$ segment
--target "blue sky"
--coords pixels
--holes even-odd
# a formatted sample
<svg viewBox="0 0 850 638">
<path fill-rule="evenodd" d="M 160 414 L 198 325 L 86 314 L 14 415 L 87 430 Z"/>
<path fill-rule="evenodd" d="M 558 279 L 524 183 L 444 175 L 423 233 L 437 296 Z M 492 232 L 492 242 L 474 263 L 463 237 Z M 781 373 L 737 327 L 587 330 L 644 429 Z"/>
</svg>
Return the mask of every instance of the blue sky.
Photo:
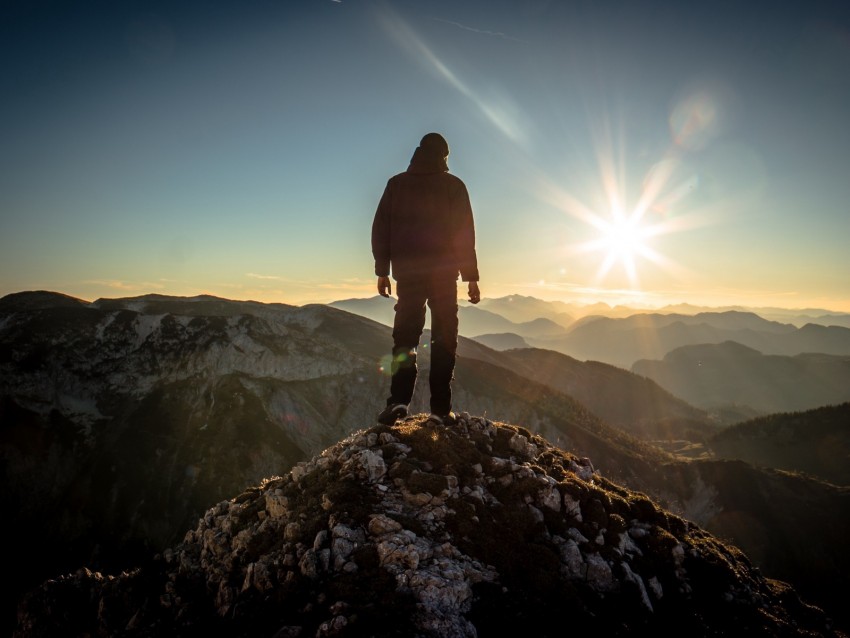
<svg viewBox="0 0 850 638">
<path fill-rule="evenodd" d="M 0 294 L 46 288 L 88 299 L 149 293 L 217 296 L 298 303 L 374 295 L 368 230 L 387 177 L 404 169 L 421 135 L 440 131 L 451 144 L 450 169 L 467 183 L 476 217 L 482 293 L 487 297 L 518 293 L 549 299 L 652 305 L 677 302 L 823 308 L 850 311 L 850 124 L 850 10 L 845 2 L 486 2 L 256 1 L 157 2 L 4 2 L 0 16 L 0 83 Z"/>
</svg>

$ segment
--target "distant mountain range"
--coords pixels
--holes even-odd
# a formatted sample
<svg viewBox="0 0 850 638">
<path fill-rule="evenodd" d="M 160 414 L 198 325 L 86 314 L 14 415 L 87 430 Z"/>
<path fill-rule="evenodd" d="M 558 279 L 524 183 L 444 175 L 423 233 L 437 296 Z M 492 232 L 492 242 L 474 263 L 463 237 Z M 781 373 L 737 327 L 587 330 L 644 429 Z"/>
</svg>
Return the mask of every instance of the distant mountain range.
<svg viewBox="0 0 850 638">
<path fill-rule="evenodd" d="M 726 342 L 717 344 L 691 345 L 678 348 L 666 354 L 662 360 L 635 362 L 631 372 L 651 379 L 675 395 L 703 409 L 715 410 L 728 406 L 744 406 L 763 414 L 804 410 L 850 401 L 850 355 L 840 356 L 821 354 L 798 354 L 794 356 L 767 355 L 735 342 Z"/>
<path fill-rule="evenodd" d="M 563 327 L 568 327 L 575 321 L 575 317 L 590 313 L 596 313 L 602 309 L 598 307 L 585 307 L 580 309 L 574 305 L 561 302 L 544 301 L 533 297 L 517 295 L 507 296 L 507 297 L 482 299 L 479 305 L 484 309 L 502 316 L 513 322 L 520 323 L 531 322 L 538 319 L 547 319 Z"/>
<path fill-rule="evenodd" d="M 791 356 L 804 353 L 819 353 L 850 356 L 850 316 L 825 313 L 816 317 L 773 309 L 773 314 L 786 318 L 785 322 L 767 319 L 753 312 L 735 310 L 694 312 L 690 315 L 679 312 L 640 312 L 625 308 L 609 309 L 614 316 L 567 314 L 568 305 L 515 296 L 492 300 L 482 300 L 480 307 L 461 304 L 459 312 L 461 334 L 471 338 L 480 338 L 482 342 L 497 349 L 506 349 L 521 342 L 509 335 L 517 335 L 527 346 L 557 351 L 579 360 L 598 361 L 628 369 L 640 359 L 659 359 L 672 350 L 683 346 L 734 341 L 764 353 Z M 394 301 L 375 296 L 370 299 L 353 299 L 335 302 L 330 305 L 392 326 Z M 571 316 L 581 316 L 570 323 Z M 521 324 L 506 316 L 522 320 Z"/>
<path fill-rule="evenodd" d="M 83 564 L 111 571 L 127 570 L 151 551 L 162 551 L 181 537 L 211 505 L 303 462 L 355 431 L 372 424 L 389 387 L 383 360 L 392 344 L 389 327 L 326 305 L 294 306 L 231 301 L 210 297 L 177 298 L 154 295 L 89 303 L 53 293 L 21 293 L 0 299 L 0 464 L 4 488 L 0 505 L 15 523 L 9 530 L 8 580 L 22 589 Z M 791 581 L 807 596 L 840 614 L 839 594 L 850 585 L 850 553 L 844 549 L 848 520 L 846 491 L 805 476 L 792 476 L 734 461 L 681 461 L 648 442 L 658 436 L 688 437 L 704 442 L 718 427 L 704 412 L 626 370 L 539 350 L 500 352 L 461 337 L 455 387 L 457 409 L 499 422 L 518 424 L 574 455 L 589 458 L 605 478 L 652 496 L 660 505 L 739 544 L 771 576 Z M 427 403 L 427 384 L 420 384 L 411 408 L 423 412 Z M 423 380 L 429 365 L 426 347 L 421 354 Z"/>
<path fill-rule="evenodd" d="M 804 353 L 821 353 L 839 355 L 850 355 L 850 328 L 809 324 L 801 328 L 766 320 L 754 314 L 730 311 L 721 313 L 701 313 L 694 316 L 649 314 L 635 315 L 624 319 L 586 318 L 576 323 L 564 337 L 528 339 L 533 346 L 559 351 L 579 359 L 602 361 L 628 369 L 637 361 L 643 359 L 660 359 L 674 349 L 689 345 L 712 344 L 733 341 L 766 354 L 786 355 L 791 356 Z"/>
<path fill-rule="evenodd" d="M 568 327 L 571 318 L 578 319 L 589 317 L 625 318 L 639 314 L 666 314 L 695 315 L 701 313 L 716 313 L 737 312 L 757 314 L 767 320 L 792 324 L 798 328 L 810 323 L 827 326 L 832 325 L 850 327 L 850 313 L 836 313 L 828 310 L 815 308 L 793 309 L 773 307 L 752 307 L 734 306 L 712 307 L 689 304 L 673 304 L 651 310 L 644 308 L 617 305 L 611 306 L 605 303 L 582 304 L 573 302 L 547 301 L 528 296 L 518 295 L 510 295 L 506 297 L 481 299 L 480 306 L 516 322 L 527 321 L 544 316 Z"/>
<path fill-rule="evenodd" d="M 692 316 L 697 314 L 734 313 L 755 314 L 768 321 L 789 324 L 799 328 L 811 323 L 816 325 L 850 327 L 850 313 L 837 313 L 829 310 L 812 308 L 798 309 L 732 306 L 718 307 L 698 306 L 690 304 L 676 304 L 654 309 L 624 306 L 611 306 L 604 303 L 584 304 L 542 300 L 534 297 L 519 295 L 511 295 L 497 298 L 483 298 L 477 307 L 499 315 L 515 323 L 521 323 L 540 318 L 546 318 L 565 327 L 569 327 L 578 319 L 603 317 L 613 319 L 623 319 L 638 315 L 651 314 Z M 386 320 L 381 323 L 391 323 L 393 300 L 377 296 L 369 298 L 355 298 L 336 301 L 328 304 L 360 314 L 380 314 Z M 462 298 L 458 301 L 462 307 L 471 305 Z M 383 304 L 383 314 L 376 311 Z"/>
</svg>

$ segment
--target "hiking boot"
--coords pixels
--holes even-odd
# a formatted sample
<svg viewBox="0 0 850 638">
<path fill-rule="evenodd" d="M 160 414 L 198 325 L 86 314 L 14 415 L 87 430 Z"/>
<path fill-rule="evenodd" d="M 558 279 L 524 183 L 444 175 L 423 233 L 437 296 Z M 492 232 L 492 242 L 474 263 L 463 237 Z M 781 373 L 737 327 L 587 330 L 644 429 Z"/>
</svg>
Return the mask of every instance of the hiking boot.
<svg viewBox="0 0 850 638">
<path fill-rule="evenodd" d="M 390 404 L 378 415 L 377 419 L 378 423 L 385 425 L 393 425 L 398 420 L 407 416 L 408 414 L 408 407 L 404 404 Z"/>
<path fill-rule="evenodd" d="M 457 420 L 455 413 L 450 411 L 448 414 L 441 414 L 431 413 L 427 420 L 441 425 L 450 426 L 456 424 Z"/>
</svg>

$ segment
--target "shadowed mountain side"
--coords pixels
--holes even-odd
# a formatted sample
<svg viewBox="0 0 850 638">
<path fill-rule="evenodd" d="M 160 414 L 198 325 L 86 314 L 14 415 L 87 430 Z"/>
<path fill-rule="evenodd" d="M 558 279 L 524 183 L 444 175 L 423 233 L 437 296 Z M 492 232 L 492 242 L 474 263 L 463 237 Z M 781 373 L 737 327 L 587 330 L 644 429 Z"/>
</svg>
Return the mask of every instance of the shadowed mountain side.
<svg viewBox="0 0 850 638">
<path fill-rule="evenodd" d="M 850 356 L 837 356 L 822 354 L 803 354 L 792 356 L 767 355 L 735 342 L 726 342 L 719 344 L 706 344 L 682 347 L 672 351 L 659 361 L 642 360 L 635 363 L 631 371 L 650 378 L 675 395 L 699 407 L 711 409 L 728 405 L 745 405 L 764 414 L 812 409 L 850 400 Z"/>
<path fill-rule="evenodd" d="M 707 413 L 674 396 L 651 380 L 608 364 L 592 361 L 582 362 L 557 352 L 539 349 L 519 349 L 506 351 L 502 354 L 513 363 L 515 371 L 528 378 L 547 385 L 576 399 L 605 421 L 642 439 L 686 439 L 692 441 L 702 441 L 719 431 L 717 425 L 712 423 Z"/>
<path fill-rule="evenodd" d="M 850 552 L 846 547 L 850 532 L 850 488 L 837 486 L 797 474 L 777 470 L 756 468 L 742 461 L 699 460 L 671 465 L 667 470 L 668 482 L 687 486 L 692 495 L 676 511 L 701 525 L 720 538 L 729 540 L 745 550 L 750 559 L 767 575 L 780 579 L 793 579 L 794 586 L 802 595 L 817 599 L 818 605 L 828 610 L 845 631 L 850 627 L 850 616 L 846 595 L 850 588 Z"/>
<path fill-rule="evenodd" d="M 672 350 L 683 346 L 734 341 L 768 354 L 794 355 L 815 352 L 846 356 L 850 354 L 850 329 L 836 326 L 828 327 L 811 324 L 796 329 L 793 325 L 767 321 L 751 313 L 725 312 L 721 313 L 701 313 L 693 316 L 648 314 L 636 315 L 623 319 L 612 319 L 603 317 L 587 318 L 577 321 L 564 337 L 527 339 L 531 345 L 560 352 L 581 360 L 597 360 L 628 369 L 640 359 L 659 360 Z"/>
<path fill-rule="evenodd" d="M 194 636 L 456 637 L 526 635 L 543 638 L 564 635 L 565 629 L 607 636 L 639 635 L 844 636 L 819 609 L 805 604 L 788 584 L 764 578 L 744 554 L 688 521 L 663 510 L 644 495 L 622 487 L 594 473 L 589 463 L 563 451 L 525 429 L 465 415 L 450 429 L 412 418 L 398 424 L 359 431 L 306 462 L 208 510 L 181 543 L 134 571 L 112 578 L 85 570 L 45 583 L 22 604 L 15 638 L 55 635 Z"/>
<path fill-rule="evenodd" d="M 839 485 L 850 486 L 850 402 L 803 412 L 775 414 L 731 426 L 708 440 L 707 444 L 717 457 L 739 459 L 761 466 L 806 473 Z"/>
</svg>

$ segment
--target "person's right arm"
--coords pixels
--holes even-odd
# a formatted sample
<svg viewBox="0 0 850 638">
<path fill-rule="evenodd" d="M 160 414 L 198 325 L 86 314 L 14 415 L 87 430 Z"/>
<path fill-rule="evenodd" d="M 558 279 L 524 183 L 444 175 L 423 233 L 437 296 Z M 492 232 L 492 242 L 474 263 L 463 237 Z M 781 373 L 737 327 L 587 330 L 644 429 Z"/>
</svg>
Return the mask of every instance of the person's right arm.
<svg viewBox="0 0 850 638">
<path fill-rule="evenodd" d="M 390 259 L 391 255 L 390 244 L 390 216 L 392 195 L 391 180 L 387 184 L 378 206 L 373 220 L 371 237 L 372 251 L 375 262 L 375 274 L 379 279 L 379 291 L 381 278 L 388 278 L 390 271 Z"/>
</svg>

